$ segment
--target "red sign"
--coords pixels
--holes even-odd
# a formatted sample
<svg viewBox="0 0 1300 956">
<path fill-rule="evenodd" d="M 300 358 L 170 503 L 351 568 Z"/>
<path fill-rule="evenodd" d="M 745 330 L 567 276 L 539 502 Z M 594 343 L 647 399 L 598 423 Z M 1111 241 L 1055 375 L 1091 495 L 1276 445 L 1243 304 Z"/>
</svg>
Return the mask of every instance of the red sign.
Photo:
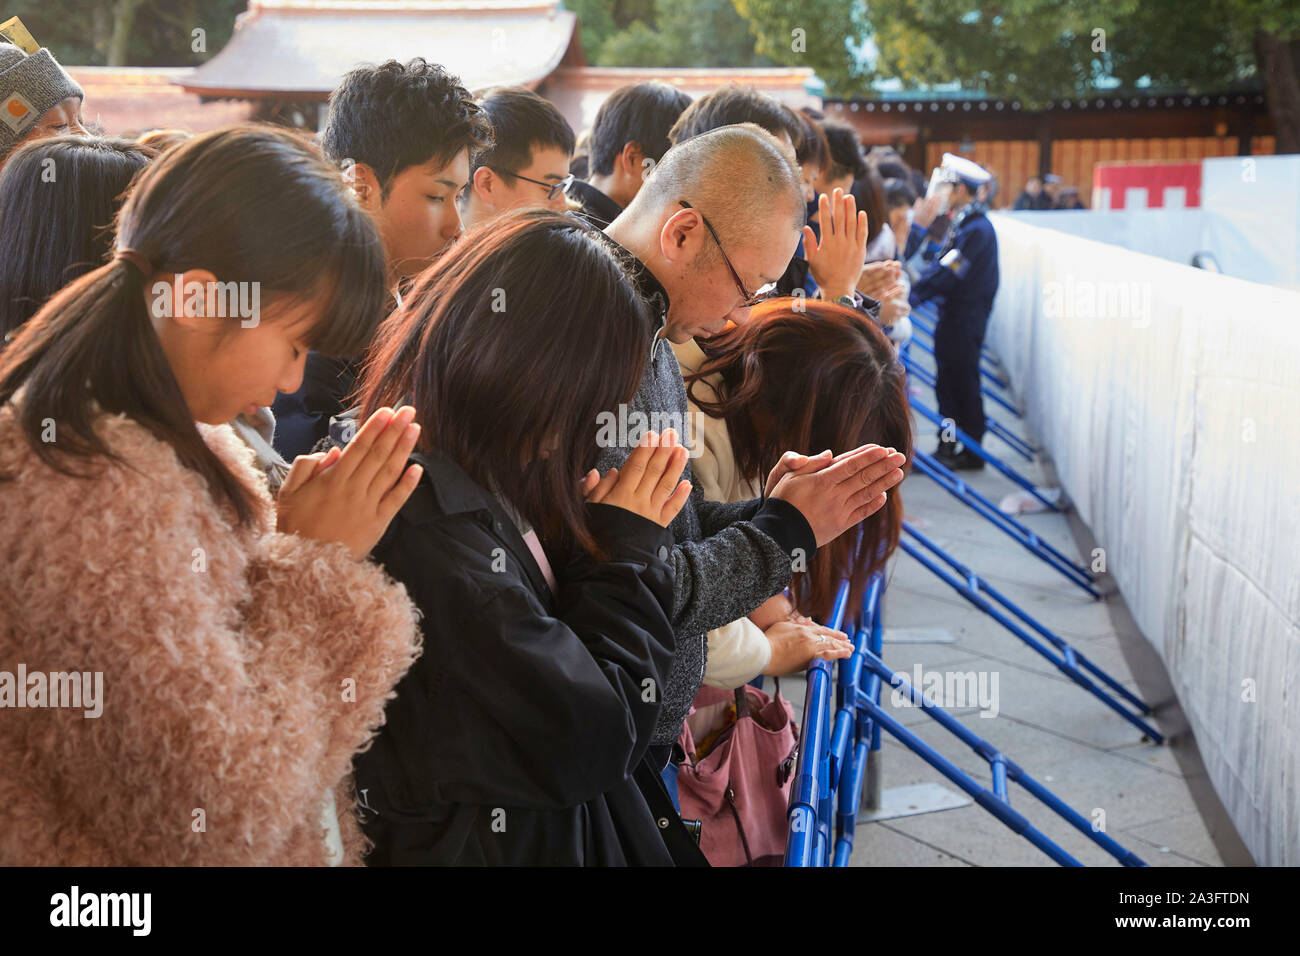
<svg viewBox="0 0 1300 956">
<path fill-rule="evenodd" d="M 1199 207 L 1202 176 L 1200 161 L 1189 163 L 1099 163 L 1093 169 L 1093 209 L 1119 210 L 1136 206 L 1140 208 L 1163 208 L 1167 205 L 1180 205 L 1186 208 Z M 1166 189 L 1180 190 L 1183 202 L 1166 202 Z M 1145 191 L 1146 200 L 1141 203 L 1131 203 L 1130 190 Z"/>
</svg>

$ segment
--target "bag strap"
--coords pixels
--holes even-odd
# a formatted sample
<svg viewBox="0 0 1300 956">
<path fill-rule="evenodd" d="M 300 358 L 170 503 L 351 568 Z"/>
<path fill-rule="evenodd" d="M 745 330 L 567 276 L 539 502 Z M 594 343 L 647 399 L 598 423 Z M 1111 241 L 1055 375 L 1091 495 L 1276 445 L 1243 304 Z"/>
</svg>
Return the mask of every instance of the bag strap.
<svg viewBox="0 0 1300 956">
<path fill-rule="evenodd" d="M 742 685 L 734 690 L 737 723 L 741 718 L 746 718 L 751 716 L 749 699 L 745 689 L 747 685 Z"/>
<path fill-rule="evenodd" d="M 726 796 L 736 824 L 748 867 L 753 865 L 753 859 L 749 845 L 735 799 L 735 793 L 730 781 L 728 781 Z"/>
</svg>

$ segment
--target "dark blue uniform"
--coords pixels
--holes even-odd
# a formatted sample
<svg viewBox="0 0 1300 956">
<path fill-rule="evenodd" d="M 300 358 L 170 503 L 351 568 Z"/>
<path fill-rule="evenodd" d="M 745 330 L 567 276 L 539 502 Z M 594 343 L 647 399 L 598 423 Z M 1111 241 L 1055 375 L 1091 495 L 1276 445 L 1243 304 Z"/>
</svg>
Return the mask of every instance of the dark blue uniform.
<svg viewBox="0 0 1300 956">
<path fill-rule="evenodd" d="M 912 288 L 910 301 L 913 306 L 932 299 L 941 299 L 934 341 L 937 370 L 936 387 L 939 413 L 978 441 L 986 430 L 980 387 L 979 358 L 988 319 L 999 282 L 999 266 L 996 234 L 982 204 L 972 203 L 959 216 L 947 241 Z"/>
</svg>

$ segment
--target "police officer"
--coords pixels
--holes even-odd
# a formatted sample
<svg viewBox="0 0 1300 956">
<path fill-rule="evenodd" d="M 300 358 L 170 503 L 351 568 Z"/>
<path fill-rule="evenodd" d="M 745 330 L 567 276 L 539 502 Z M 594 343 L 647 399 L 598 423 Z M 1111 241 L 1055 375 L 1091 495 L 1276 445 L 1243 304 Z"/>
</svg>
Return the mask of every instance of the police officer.
<svg viewBox="0 0 1300 956">
<path fill-rule="evenodd" d="M 936 386 L 939 413 L 978 442 L 986 429 L 980 386 L 979 359 L 986 327 L 999 280 L 997 238 L 980 193 L 992 178 L 988 172 L 969 160 L 947 153 L 935 180 L 952 184 L 947 204 L 954 221 L 947 239 L 911 289 L 910 302 L 914 308 L 925 301 L 940 299 L 934 345 L 937 369 Z M 952 470 L 981 469 L 985 462 L 955 439 L 942 433 L 935 458 Z M 924 234 L 934 207 L 919 209 L 912 230 Z"/>
</svg>

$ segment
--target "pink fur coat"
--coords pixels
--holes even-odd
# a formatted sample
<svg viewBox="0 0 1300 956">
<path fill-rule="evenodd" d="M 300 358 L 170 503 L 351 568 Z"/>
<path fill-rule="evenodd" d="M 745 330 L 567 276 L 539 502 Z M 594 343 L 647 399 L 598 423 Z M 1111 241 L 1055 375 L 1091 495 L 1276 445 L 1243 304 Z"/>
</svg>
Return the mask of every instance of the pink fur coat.
<svg viewBox="0 0 1300 956">
<path fill-rule="evenodd" d="M 210 447 L 259 495 L 257 528 L 237 528 L 232 509 L 217 506 L 202 479 L 140 425 L 123 415 L 101 415 L 94 427 L 134 470 L 107 463 L 92 480 L 61 476 L 38 460 L 7 406 L 0 408 L 0 472 L 16 479 L 0 484 L 0 672 L 102 672 L 102 715 L 88 718 L 81 707 L 0 707 L 0 865 L 320 865 L 328 862 L 321 804 L 333 792 L 346 864 L 360 863 L 362 837 L 355 818 L 350 762 L 382 722 L 385 702 L 420 650 L 416 613 L 404 589 L 369 562 L 355 563 L 342 546 L 274 532 L 274 507 L 249 450 L 229 427 L 198 426 Z"/>
</svg>

